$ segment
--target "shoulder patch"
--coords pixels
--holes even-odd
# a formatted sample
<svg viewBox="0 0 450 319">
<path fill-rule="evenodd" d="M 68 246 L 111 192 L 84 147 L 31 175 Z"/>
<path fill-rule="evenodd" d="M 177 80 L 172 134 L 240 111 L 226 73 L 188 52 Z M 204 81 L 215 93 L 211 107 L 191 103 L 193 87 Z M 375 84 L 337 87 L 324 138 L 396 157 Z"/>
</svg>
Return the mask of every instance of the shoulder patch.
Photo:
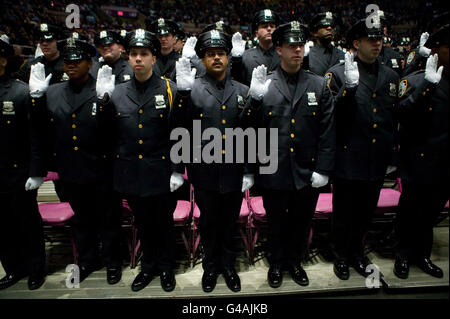
<svg viewBox="0 0 450 319">
<path fill-rule="evenodd" d="M 407 87 L 407 80 L 402 80 L 399 85 L 398 96 L 400 99 L 403 96 L 406 91 Z"/>
<path fill-rule="evenodd" d="M 410 53 L 407 58 L 407 64 L 410 64 L 414 59 L 415 55 L 415 51 L 414 51 L 410 52 Z"/>
<path fill-rule="evenodd" d="M 331 82 L 332 77 L 332 73 L 331 72 L 327 72 L 329 73 L 326 73 L 324 77 L 325 77 L 328 87 L 329 86 Z"/>
</svg>

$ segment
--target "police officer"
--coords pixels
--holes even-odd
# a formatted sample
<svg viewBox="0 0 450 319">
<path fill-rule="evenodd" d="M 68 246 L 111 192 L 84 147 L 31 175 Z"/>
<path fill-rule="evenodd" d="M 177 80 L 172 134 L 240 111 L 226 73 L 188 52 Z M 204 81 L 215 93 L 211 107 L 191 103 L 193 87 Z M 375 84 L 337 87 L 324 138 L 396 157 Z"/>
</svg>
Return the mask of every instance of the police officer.
<svg viewBox="0 0 450 319">
<path fill-rule="evenodd" d="M 394 271 L 397 277 L 405 279 L 408 277 L 410 262 L 415 264 L 426 273 L 438 278 L 443 278 L 442 269 L 433 264 L 430 258 L 433 241 L 433 228 L 439 214 L 444 208 L 445 203 L 449 200 L 449 187 L 448 182 L 450 178 L 449 167 L 448 131 L 449 91 L 449 58 L 448 39 L 449 25 L 447 24 L 429 37 L 425 46 L 431 49 L 431 54 L 427 61 L 425 70 L 414 72 L 401 80 L 398 95 L 400 99 L 398 109 L 400 124 L 400 148 L 402 191 L 397 218 L 397 232 L 399 243 L 396 252 Z"/>
<path fill-rule="evenodd" d="M 181 55 L 182 53 L 183 48 L 187 39 L 187 35 L 186 34 L 181 28 L 179 25 L 178 32 L 176 35 L 176 41 L 174 45 L 174 51 Z"/>
<path fill-rule="evenodd" d="M 80 283 L 93 271 L 100 267 L 98 247 L 98 236 L 101 235 L 102 251 L 102 256 L 107 269 L 107 280 L 109 284 L 116 284 L 121 278 L 120 236 L 121 228 L 120 201 L 113 195 L 109 160 L 104 146 L 111 137 L 105 135 L 97 114 L 102 111 L 98 107 L 98 102 L 96 92 L 96 82 L 89 72 L 92 63 L 92 59 L 96 54 L 95 48 L 86 42 L 71 37 L 58 42 L 58 47 L 64 60 L 64 69 L 69 77 L 69 81 L 49 86 L 50 75 L 45 78 L 41 63 L 32 67 L 30 81 L 30 95 L 35 99 L 39 98 L 39 103 L 45 103 L 56 129 L 56 157 L 57 171 L 63 186 L 64 192 L 75 214 L 72 219 L 75 236 L 75 242 L 78 253 L 78 265 L 80 269 Z"/>
<path fill-rule="evenodd" d="M 449 11 L 444 13 L 435 15 L 430 22 L 426 29 L 427 31 L 421 34 L 419 42 L 419 47 L 411 51 L 406 59 L 406 63 L 405 68 L 403 72 L 403 76 L 406 76 L 416 71 L 424 69 L 426 64 L 427 59 L 430 55 L 431 49 L 426 47 L 425 44 L 429 37 L 429 35 L 434 33 L 442 27 L 447 24 L 449 20 Z"/>
<path fill-rule="evenodd" d="M 402 65 L 403 56 L 396 52 L 392 47 L 383 45 L 381 51 L 378 56 L 380 63 L 389 67 L 395 71 L 400 77 L 403 72 Z M 387 30 L 387 19 L 383 11 L 379 10 L 378 15 L 383 28 Z"/>
<path fill-rule="evenodd" d="M 114 124 L 111 132 L 114 142 L 114 189 L 126 198 L 134 214 L 143 252 L 141 263 L 141 270 L 132 283 L 131 290 L 136 291 L 144 289 L 156 274 L 160 276 L 162 288 L 168 292 L 175 288 L 176 282 L 173 269 L 175 244 L 173 218 L 173 212 L 176 206 L 176 200 L 169 194 L 183 184 L 182 175 L 178 173 L 172 174 L 172 166 L 170 160 L 170 128 L 169 117 L 172 106 L 172 99 L 176 94 L 176 87 L 174 83 L 161 77 L 153 71 L 153 67 L 160 56 L 161 49 L 160 42 L 154 33 L 138 28 L 127 35 L 126 42 L 129 59 L 134 75 L 130 81 L 117 85 L 107 105 L 102 107 L 108 111 Z"/>
<path fill-rule="evenodd" d="M 163 76 L 169 79 L 174 80 L 176 75 L 175 68 L 175 62 L 180 58 L 180 54 L 174 50 L 174 45 L 177 39 L 176 35 L 177 35 L 179 28 L 177 24 L 174 21 L 161 18 L 153 22 L 150 26 L 150 31 L 156 34 L 161 44 L 161 52 L 152 71 L 159 76 Z"/>
<path fill-rule="evenodd" d="M 42 51 L 43 55 L 30 59 L 21 67 L 19 71 L 13 74 L 12 76 L 28 83 L 30 76 L 30 70 L 32 65 L 39 63 L 43 64 L 45 68 L 45 75 L 52 74 L 52 76 L 50 84 L 58 83 L 62 81 L 66 81 L 68 78 L 63 69 L 63 59 L 57 47 L 57 41 L 63 38 L 63 32 L 59 27 L 52 25 L 43 23 L 38 25 L 37 34 L 39 38 L 39 44 Z"/>
<path fill-rule="evenodd" d="M 233 66 L 237 67 L 233 71 L 233 77 L 242 83 L 249 85 L 252 77 L 252 73 L 254 68 L 260 65 L 264 65 L 267 67 L 269 72 L 274 70 L 279 66 L 280 58 L 275 49 L 272 39 L 272 34 L 277 26 L 280 24 L 280 18 L 277 13 L 268 9 L 257 11 L 252 20 L 251 32 L 258 38 L 258 44 L 253 48 L 245 51 L 242 55 L 242 70 L 238 69 L 237 65 L 238 61 L 233 60 Z M 240 74 L 234 72 L 241 71 Z M 234 56 L 238 57 L 240 56 L 236 55 Z"/>
<path fill-rule="evenodd" d="M 1 151 L 0 158 L 0 200 L 2 207 L 2 220 L 0 224 L 0 261 L 6 274 L 0 281 L 0 290 L 11 286 L 28 275 L 28 289 L 33 290 L 38 288 L 45 282 L 45 250 L 44 237 L 41 217 L 39 213 L 36 198 L 38 189 L 46 175 L 46 171 L 44 167 L 42 149 L 43 136 L 39 129 L 37 109 L 30 101 L 27 84 L 18 80 L 13 80 L 5 71 L 9 59 L 14 53 L 14 49 L 10 44 L 7 36 L 3 35 L 0 39 L 0 144 Z"/>
<path fill-rule="evenodd" d="M 335 66 L 328 71 L 327 78 L 335 100 L 335 108 L 337 139 L 336 158 L 334 176 L 333 197 L 332 242 L 335 255 L 334 272 L 341 280 L 349 279 L 349 263 L 353 266 L 358 273 L 365 277 L 368 262 L 363 253 L 363 239 L 378 201 L 380 191 L 387 171 L 392 172 L 396 152 L 394 111 L 398 81 L 398 76 L 393 70 L 379 62 L 378 55 L 381 51 L 383 34 L 381 23 L 375 23 L 371 29 L 366 27 L 365 19 L 361 19 L 348 31 L 347 42 L 352 44 L 356 50 L 356 55 L 346 52 L 345 62 Z"/>
<path fill-rule="evenodd" d="M 111 67 L 115 76 L 116 85 L 117 84 L 130 80 L 133 74 L 133 72 L 127 60 L 122 58 L 122 50 L 124 52 L 123 39 L 119 33 L 109 30 L 101 30 L 95 37 L 95 45 L 102 58 L 102 62 L 94 62 L 93 66 L 90 70 L 90 74 L 95 78 L 96 78 L 98 71 L 102 66 L 107 65 Z"/>
<path fill-rule="evenodd" d="M 310 30 L 316 41 L 315 45 L 311 47 L 308 57 L 308 64 L 303 67 L 318 75 L 324 76 L 328 69 L 337 64 L 344 61 L 344 52 L 330 43 L 333 41 L 335 30 L 335 19 L 332 12 L 318 13 L 312 20 L 310 24 Z"/>
<path fill-rule="evenodd" d="M 330 91 L 323 78 L 301 68 L 305 41 L 308 28 L 295 21 L 277 27 L 273 34 L 273 41 L 281 60 L 280 65 L 266 80 L 266 66 L 260 66 L 254 69 L 250 89 L 251 96 L 244 112 L 249 119 L 245 126 L 250 125 L 260 128 L 278 128 L 278 168 L 274 174 L 260 174 L 256 176 L 255 182 L 262 190 L 263 201 L 268 221 L 268 258 L 270 266 L 268 273 L 268 284 L 275 289 L 282 284 L 282 266 L 287 267 L 294 281 L 303 287 L 309 284 L 308 276 L 300 264 L 307 247 L 307 240 L 319 193 L 318 188 L 326 185 L 333 170 L 335 147 L 335 134 L 333 112 L 333 103 Z M 267 149 L 273 149 L 273 145 Z"/>
<path fill-rule="evenodd" d="M 236 222 L 239 217 L 243 197 L 242 193 L 251 187 L 253 183 L 253 175 L 244 175 L 244 164 L 232 163 L 225 162 L 226 158 L 225 149 L 219 151 L 218 158 L 223 160 L 219 162 L 205 163 L 195 157 L 192 165 L 188 165 L 188 176 L 195 189 L 195 199 L 201 213 L 199 227 L 201 240 L 204 250 L 203 264 L 202 289 L 206 292 L 211 292 L 215 287 L 218 274 L 222 273 L 229 289 L 236 292 L 241 290 L 240 279 L 235 269 L 235 255 L 232 242 Z M 195 80 L 195 71 L 191 71 L 190 61 L 186 58 L 182 58 L 177 64 L 177 84 L 180 94 L 175 103 L 176 117 L 182 119 L 182 126 L 189 129 L 191 133 L 195 130 L 192 120 L 196 120 L 200 122 L 202 133 L 211 128 L 218 128 L 222 135 L 218 137 L 223 147 L 227 138 L 233 140 L 233 136 L 226 136 L 226 129 L 239 127 L 248 87 L 231 79 L 227 73 L 228 55 L 232 49 L 231 36 L 217 30 L 211 30 L 201 34 L 196 44 L 197 56 L 202 59 L 207 72 Z M 206 144 L 218 142 L 205 140 L 198 146 L 203 154 L 203 148 Z M 194 157 L 197 146 L 193 144 L 193 153 Z"/>
</svg>

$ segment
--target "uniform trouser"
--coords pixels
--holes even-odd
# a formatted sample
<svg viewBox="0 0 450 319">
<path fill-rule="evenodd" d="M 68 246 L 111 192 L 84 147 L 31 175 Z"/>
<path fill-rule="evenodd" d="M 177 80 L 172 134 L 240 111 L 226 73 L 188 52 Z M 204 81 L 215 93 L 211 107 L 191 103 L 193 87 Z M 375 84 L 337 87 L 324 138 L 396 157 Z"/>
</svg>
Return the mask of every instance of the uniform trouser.
<svg viewBox="0 0 450 319">
<path fill-rule="evenodd" d="M 204 249 L 204 255 L 202 261 L 203 271 L 220 273 L 226 269 L 235 269 L 235 264 L 236 253 L 233 247 L 233 239 L 236 229 L 236 223 L 239 217 L 243 196 L 243 192 L 232 192 L 221 194 L 215 191 L 211 191 L 195 188 L 195 200 L 200 210 L 199 229 L 201 242 Z"/>
<path fill-rule="evenodd" d="M 443 211 L 445 204 L 449 199 L 449 188 L 448 181 L 446 178 L 443 185 L 429 185 L 413 183 L 402 181 L 402 192 L 399 204 L 399 211 L 396 218 L 396 232 L 398 239 L 398 243 L 396 251 L 396 255 L 402 258 L 417 259 L 430 258 L 433 241 L 433 228 L 440 212 Z"/>
<path fill-rule="evenodd" d="M 380 192 L 383 185 L 383 181 L 359 181 L 336 178 L 333 185 L 333 201 L 332 224 L 332 243 L 333 249 L 336 259 L 351 262 L 355 260 L 364 258 L 364 245 L 363 241 L 378 202 Z"/>
<path fill-rule="evenodd" d="M 23 191 L 4 193 L 0 193 L 0 202 L 2 206 L 0 214 L 0 260 L 4 269 L 7 274 L 26 274 L 41 273 L 45 271 L 45 246 L 42 220 L 38 208 L 36 200 L 37 190 L 29 191 Z"/>
<path fill-rule="evenodd" d="M 143 253 L 141 263 L 141 270 L 147 273 L 155 273 L 165 271 L 171 271 L 174 267 L 174 261 L 175 243 L 174 230 L 173 213 L 176 207 L 177 201 L 171 194 L 162 194 L 157 196 L 141 197 L 131 196 L 127 198 L 128 203 L 135 217 L 135 221 L 138 231 L 138 235 L 141 245 Z"/>
<path fill-rule="evenodd" d="M 311 224 L 319 194 L 318 189 L 307 186 L 299 190 L 287 191 L 263 189 L 262 192 L 263 202 L 268 222 L 268 260 L 270 265 L 299 266 L 302 258 L 306 252 Z"/>
<path fill-rule="evenodd" d="M 122 210 L 120 198 L 117 193 L 113 192 L 110 186 L 104 183 L 82 184 L 84 185 L 64 182 L 63 185 L 65 195 L 68 199 L 74 213 L 71 222 L 74 231 L 75 243 L 78 253 L 78 262 L 79 266 L 92 267 L 96 267 L 100 265 L 99 250 L 99 240 L 102 244 L 102 256 L 104 265 L 109 268 L 116 268 L 122 265 L 120 250 L 121 228 Z"/>
</svg>

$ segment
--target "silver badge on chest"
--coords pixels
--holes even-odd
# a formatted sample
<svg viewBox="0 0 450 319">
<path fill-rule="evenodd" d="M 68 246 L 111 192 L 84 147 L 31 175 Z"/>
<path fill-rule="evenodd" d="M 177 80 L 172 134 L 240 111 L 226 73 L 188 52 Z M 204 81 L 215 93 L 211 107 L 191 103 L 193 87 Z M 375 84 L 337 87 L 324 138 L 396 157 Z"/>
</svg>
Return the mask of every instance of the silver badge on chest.
<svg viewBox="0 0 450 319">
<path fill-rule="evenodd" d="M 92 109 L 91 114 L 92 116 L 96 116 L 97 110 L 97 106 L 95 102 L 92 104 Z"/>
<path fill-rule="evenodd" d="M 157 109 L 166 108 L 166 105 L 165 100 L 163 95 L 155 95 L 155 108 Z"/>
<path fill-rule="evenodd" d="M 308 104 L 308 106 L 317 106 L 318 104 L 316 98 L 315 92 L 307 92 Z"/>
<path fill-rule="evenodd" d="M 2 113 L 4 115 L 15 115 L 15 111 L 13 102 L 11 101 L 5 101 L 3 102 Z"/>
</svg>

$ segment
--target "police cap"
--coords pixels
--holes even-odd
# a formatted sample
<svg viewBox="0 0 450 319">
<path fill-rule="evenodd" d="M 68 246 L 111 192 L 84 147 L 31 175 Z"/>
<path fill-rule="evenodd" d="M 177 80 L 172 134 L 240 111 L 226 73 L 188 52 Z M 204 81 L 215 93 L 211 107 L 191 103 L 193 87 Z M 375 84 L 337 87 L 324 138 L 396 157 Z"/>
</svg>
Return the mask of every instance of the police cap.
<svg viewBox="0 0 450 319">
<path fill-rule="evenodd" d="M 425 44 L 425 47 L 430 48 L 438 48 L 441 46 L 449 43 L 448 35 L 449 31 L 449 24 L 447 24 L 441 27 L 441 28 L 431 35 L 430 36 Z"/>
<path fill-rule="evenodd" d="M 0 37 L 0 56 L 3 57 L 9 57 L 13 55 L 14 55 L 14 48 L 9 43 L 9 37 L 5 34 Z"/>
<path fill-rule="evenodd" d="M 310 30 L 314 32 L 318 30 L 320 28 L 325 28 L 329 26 L 333 27 L 334 28 L 336 22 L 332 12 L 327 12 L 323 13 L 320 13 L 313 17 L 313 18 L 309 26 L 310 26 Z"/>
<path fill-rule="evenodd" d="M 83 60 L 81 59 L 89 60 L 96 55 L 96 51 L 95 47 L 90 44 L 86 41 L 81 40 L 73 37 L 66 38 L 68 39 L 58 41 L 57 44 L 58 49 L 61 53 L 61 55 L 65 61 Z"/>
<path fill-rule="evenodd" d="M 101 46 L 108 45 L 113 43 L 122 44 L 123 46 L 123 39 L 120 34 L 114 31 L 108 30 L 103 30 L 96 34 L 95 37 L 94 42 L 96 46 Z"/>
<path fill-rule="evenodd" d="M 280 24 L 280 20 L 279 15 L 275 12 L 271 10 L 267 9 L 263 10 L 261 10 L 255 13 L 255 14 L 252 21 L 252 33 L 254 33 L 258 30 L 258 26 L 261 24 L 268 23 L 272 23 L 276 25 L 274 26 L 278 26 Z"/>
<path fill-rule="evenodd" d="M 151 32 L 147 31 L 143 29 L 138 29 L 127 33 L 125 40 L 126 46 L 126 50 L 129 51 L 133 47 L 144 47 L 149 48 L 154 56 L 159 56 L 161 51 L 161 46 L 159 41 L 155 34 Z"/>
<path fill-rule="evenodd" d="M 202 33 L 204 33 L 212 30 L 216 30 L 227 34 L 230 35 L 233 33 L 231 27 L 227 24 L 226 24 L 222 21 L 217 21 L 216 23 L 210 24 L 203 28 L 201 32 Z"/>
<path fill-rule="evenodd" d="M 304 25 L 297 21 L 291 21 L 291 22 L 281 25 L 273 32 L 272 37 L 273 42 L 276 46 L 280 46 L 284 43 L 294 44 L 297 43 L 306 43 L 309 35 L 308 28 Z"/>
<path fill-rule="evenodd" d="M 346 40 L 349 47 L 353 47 L 353 41 L 360 39 L 364 37 L 373 38 L 384 38 L 383 26 L 380 19 L 373 18 L 372 22 L 367 23 L 367 19 L 362 19 L 357 22 L 348 30 Z"/>
<path fill-rule="evenodd" d="M 159 19 L 151 23 L 150 27 L 150 31 L 158 35 L 165 35 L 169 34 L 176 35 L 178 32 L 179 27 L 178 26 L 174 21 L 162 18 L 159 18 Z"/>
<path fill-rule="evenodd" d="M 231 50 L 232 46 L 231 39 L 230 35 L 220 31 L 216 30 L 212 30 L 200 34 L 197 42 L 195 48 L 196 53 L 199 58 L 203 58 L 205 54 L 207 48 L 223 48 L 228 54 Z"/>
<path fill-rule="evenodd" d="M 56 26 L 44 23 L 37 25 L 37 35 L 40 41 L 48 40 L 46 41 L 55 40 L 59 40 L 64 38 L 65 37 L 63 33 L 62 29 Z"/>
</svg>

